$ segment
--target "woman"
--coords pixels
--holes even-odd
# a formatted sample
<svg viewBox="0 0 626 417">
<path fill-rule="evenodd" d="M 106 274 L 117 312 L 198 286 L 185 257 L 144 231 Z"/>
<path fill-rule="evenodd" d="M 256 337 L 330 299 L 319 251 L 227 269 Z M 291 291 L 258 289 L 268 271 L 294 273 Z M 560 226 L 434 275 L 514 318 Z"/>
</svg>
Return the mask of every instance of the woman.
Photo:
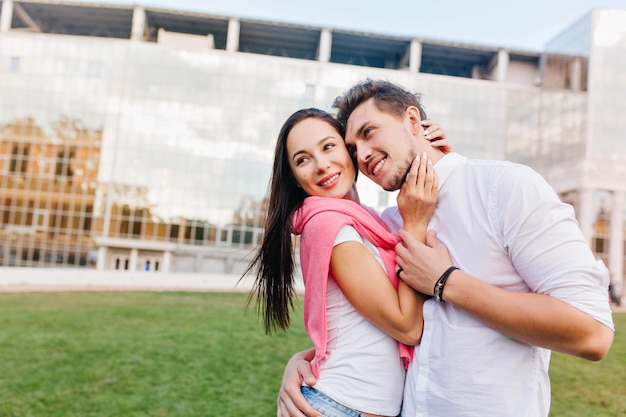
<svg viewBox="0 0 626 417">
<path fill-rule="evenodd" d="M 289 311 L 295 298 L 292 234 L 301 235 L 300 252 L 305 291 L 304 302 L 305 327 L 314 344 L 313 371 L 317 378 L 315 388 L 304 385 L 301 390 L 311 405 L 325 415 L 352 416 L 398 416 L 401 405 L 406 361 L 411 360 L 413 345 L 419 343 L 422 330 L 422 306 L 424 298 L 396 278 L 394 249 L 400 238 L 391 233 L 373 210 L 360 205 L 355 183 L 358 170 L 343 141 L 344 128 L 333 116 L 319 109 L 302 109 L 291 115 L 280 130 L 275 151 L 267 219 L 263 241 L 247 272 L 258 271 L 254 289 L 267 333 L 290 325 Z M 434 210 L 438 184 L 432 165 L 418 157 L 413 163 L 401 192 L 419 196 L 421 208 L 416 219 L 411 219 L 408 231 L 423 242 L 427 224 Z M 440 132 L 437 126 L 425 121 L 433 137 Z"/>
</svg>

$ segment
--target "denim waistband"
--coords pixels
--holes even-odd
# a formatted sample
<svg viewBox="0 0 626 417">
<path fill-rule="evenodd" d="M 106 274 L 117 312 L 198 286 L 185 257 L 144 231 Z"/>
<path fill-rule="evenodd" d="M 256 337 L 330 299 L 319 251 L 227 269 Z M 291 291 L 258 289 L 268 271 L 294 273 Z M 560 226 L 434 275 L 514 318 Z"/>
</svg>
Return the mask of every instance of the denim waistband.
<svg viewBox="0 0 626 417">
<path fill-rule="evenodd" d="M 366 417 L 365 415 L 343 405 L 324 394 L 311 387 L 306 386 L 302 386 L 301 389 L 303 395 L 312 407 L 321 412 L 326 417 Z"/>
</svg>

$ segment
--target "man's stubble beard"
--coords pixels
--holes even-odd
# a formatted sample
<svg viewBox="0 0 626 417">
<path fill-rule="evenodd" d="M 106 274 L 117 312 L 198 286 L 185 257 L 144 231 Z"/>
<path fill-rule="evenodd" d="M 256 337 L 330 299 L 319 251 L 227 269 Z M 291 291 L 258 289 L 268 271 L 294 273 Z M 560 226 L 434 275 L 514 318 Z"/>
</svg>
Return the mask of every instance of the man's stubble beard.
<svg viewBox="0 0 626 417">
<path fill-rule="evenodd" d="M 393 181 L 391 185 L 387 186 L 383 186 L 384 191 L 395 191 L 400 189 L 405 180 L 413 162 L 416 158 L 417 154 L 414 149 L 411 149 L 408 158 L 404 160 L 403 166 L 398 166 L 392 177 Z"/>
</svg>

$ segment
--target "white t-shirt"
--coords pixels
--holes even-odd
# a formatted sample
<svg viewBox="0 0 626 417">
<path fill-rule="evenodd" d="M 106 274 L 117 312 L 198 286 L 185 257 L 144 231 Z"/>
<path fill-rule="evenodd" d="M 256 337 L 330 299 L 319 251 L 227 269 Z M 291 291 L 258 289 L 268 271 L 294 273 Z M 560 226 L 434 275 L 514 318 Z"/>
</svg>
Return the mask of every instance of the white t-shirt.
<svg viewBox="0 0 626 417">
<path fill-rule="evenodd" d="M 326 354 L 320 363 L 320 376 L 314 388 L 346 406 L 356 410 L 369 413 L 394 416 L 400 413 L 403 394 L 405 371 L 399 352 L 398 342 L 373 325 L 354 309 L 330 275 L 327 285 L 327 325 L 328 337 Z M 383 262 L 377 249 L 371 242 L 362 238 L 352 226 L 342 226 L 336 238 L 334 245 L 349 241 L 358 241 L 366 246 L 384 268 Z"/>
<path fill-rule="evenodd" d="M 440 183 L 437 207 L 429 225 L 449 250 L 454 265 L 471 275 L 508 290 L 548 294 L 572 305 L 613 329 L 612 316 L 607 294 L 609 279 L 606 267 L 595 259 L 577 224 L 572 207 L 561 202 L 555 192 L 539 174 L 526 166 L 500 161 L 470 160 L 452 152 L 435 164 Z M 494 330 L 452 305 L 428 300 L 424 306 L 424 332 L 407 374 L 402 417 L 432 416 L 495 417 L 548 417 L 550 402 L 550 386 L 548 372 L 550 351 L 516 341 Z M 401 226 L 401 219 L 395 206 L 381 214 L 393 232 Z"/>
</svg>

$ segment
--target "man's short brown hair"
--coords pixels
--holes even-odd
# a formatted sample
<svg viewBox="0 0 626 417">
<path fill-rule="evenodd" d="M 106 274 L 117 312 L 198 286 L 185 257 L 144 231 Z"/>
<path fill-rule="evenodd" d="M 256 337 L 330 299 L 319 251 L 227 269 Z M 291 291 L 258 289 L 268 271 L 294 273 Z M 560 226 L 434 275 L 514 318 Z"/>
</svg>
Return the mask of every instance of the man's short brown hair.
<svg viewBox="0 0 626 417">
<path fill-rule="evenodd" d="M 426 114 L 420 102 L 420 96 L 410 92 L 396 84 L 383 80 L 373 80 L 369 78 L 356 84 L 334 100 L 332 107 L 337 109 L 337 117 L 343 126 L 345 127 L 350 116 L 354 109 L 372 97 L 375 104 L 378 109 L 398 117 L 402 117 L 406 109 L 411 106 L 418 107 L 422 120 L 427 118 Z"/>
</svg>

